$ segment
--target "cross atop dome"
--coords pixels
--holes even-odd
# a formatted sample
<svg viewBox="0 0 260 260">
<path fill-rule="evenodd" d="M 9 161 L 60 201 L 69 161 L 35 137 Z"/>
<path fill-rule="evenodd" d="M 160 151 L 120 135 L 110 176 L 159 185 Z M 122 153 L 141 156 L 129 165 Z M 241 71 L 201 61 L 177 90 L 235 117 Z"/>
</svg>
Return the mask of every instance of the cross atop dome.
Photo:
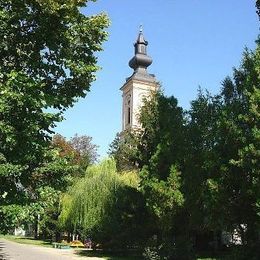
<svg viewBox="0 0 260 260">
<path fill-rule="evenodd" d="M 143 25 L 141 23 L 139 27 L 139 32 L 142 32 L 143 30 Z"/>
</svg>

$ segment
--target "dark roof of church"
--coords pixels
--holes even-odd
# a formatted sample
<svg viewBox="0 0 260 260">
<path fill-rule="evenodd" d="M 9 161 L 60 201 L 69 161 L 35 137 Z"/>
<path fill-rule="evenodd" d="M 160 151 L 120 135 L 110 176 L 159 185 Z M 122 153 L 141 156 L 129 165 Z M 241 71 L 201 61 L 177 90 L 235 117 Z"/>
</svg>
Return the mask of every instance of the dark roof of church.
<svg viewBox="0 0 260 260">
<path fill-rule="evenodd" d="M 148 42 L 145 40 L 142 29 L 140 29 L 136 42 L 134 44 L 135 52 L 134 57 L 129 61 L 129 65 L 133 70 L 134 68 L 134 72 L 131 77 L 127 78 L 127 81 L 131 78 L 139 80 L 154 82 L 155 81 L 155 77 L 154 75 L 147 72 L 147 68 L 152 64 L 152 59 L 151 57 L 147 55 L 147 48 Z"/>
</svg>

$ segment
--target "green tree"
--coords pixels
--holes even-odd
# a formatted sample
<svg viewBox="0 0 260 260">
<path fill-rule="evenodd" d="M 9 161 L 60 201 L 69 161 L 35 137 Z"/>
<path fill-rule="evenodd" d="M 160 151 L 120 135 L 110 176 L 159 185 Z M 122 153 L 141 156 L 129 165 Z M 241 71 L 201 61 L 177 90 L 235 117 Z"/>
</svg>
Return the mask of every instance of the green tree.
<svg viewBox="0 0 260 260">
<path fill-rule="evenodd" d="M 231 232 L 235 229 L 240 233 L 244 246 L 256 246 L 258 240 L 257 236 L 259 228 L 259 145 L 259 63 L 260 59 L 259 52 L 259 41 L 255 52 L 246 50 L 240 67 L 234 70 L 232 78 L 228 77 L 223 81 L 221 93 L 213 97 L 200 93 L 197 99 L 192 102 L 192 106 L 189 112 L 189 121 L 187 127 L 187 152 L 185 158 L 183 177 L 184 181 L 183 189 L 185 198 L 185 206 L 189 211 L 191 228 L 198 232 L 227 230 Z M 249 252 L 257 254 L 257 250 L 251 249 L 245 253 L 249 258 Z M 253 260 L 254 255 L 250 254 Z M 242 259 L 245 254 L 241 254 Z"/>
<path fill-rule="evenodd" d="M 141 192 L 137 189 L 139 182 L 139 178 L 135 172 L 130 172 L 117 174 L 115 162 L 111 159 L 107 159 L 99 164 L 91 166 L 87 169 L 85 177 L 76 180 L 74 184 L 64 196 L 62 200 L 62 209 L 60 217 L 60 222 L 63 229 L 70 232 L 77 233 L 84 237 L 90 236 L 96 243 L 101 243 L 103 247 L 114 248 L 120 248 L 130 246 L 140 246 L 144 237 L 143 231 L 145 224 L 145 216 L 146 212 L 144 208 L 144 201 Z"/>
<path fill-rule="evenodd" d="M 212 200 L 214 200 L 214 190 L 213 179 L 218 172 L 220 156 L 221 156 L 215 149 L 216 144 L 218 143 L 217 128 L 221 105 L 220 96 L 211 96 L 208 92 L 204 93 L 200 88 L 197 99 L 191 102 L 191 107 L 187 114 L 188 120 L 186 127 L 186 138 L 185 153 L 183 165 L 183 186 L 182 188 L 185 195 L 185 207 L 189 213 L 188 219 L 189 227 L 190 229 L 199 233 L 203 233 L 209 231 L 212 223 L 217 226 L 219 220 L 213 219 L 211 223 L 210 221 L 208 213 L 218 209 L 212 207 Z"/>
<path fill-rule="evenodd" d="M 184 115 L 182 110 L 183 109 L 177 106 L 177 100 L 173 97 L 166 97 L 161 93 L 156 93 L 149 99 L 144 100 L 144 104 L 140 111 L 139 120 L 143 128 L 137 130 L 129 129 L 122 133 L 117 135 L 115 139 L 110 146 L 110 154 L 115 158 L 118 169 L 128 169 L 137 168 L 142 169 L 143 166 L 148 165 L 155 168 L 152 171 L 163 179 L 168 177 L 172 163 L 176 163 L 181 161 L 182 155 L 184 148 L 183 144 L 184 136 Z"/>
<path fill-rule="evenodd" d="M 257 13 L 260 18 L 260 1 L 258 0 L 256 0 L 256 3 Z"/>
<path fill-rule="evenodd" d="M 223 204 L 225 223 L 239 229 L 245 244 L 251 244 L 257 241 L 257 235 L 260 222 L 256 206 L 259 199 L 259 165 L 260 152 L 259 107 L 260 101 L 259 97 L 260 81 L 260 45 L 258 41 L 255 53 L 246 49 L 243 58 L 242 63 L 239 69 L 234 69 L 233 79 L 227 78 L 223 83 L 222 95 L 223 105 L 221 116 L 219 122 L 219 147 L 222 157 L 220 173 L 221 173 L 219 185 L 220 199 Z M 241 224 L 246 225 L 246 230 L 241 229 Z"/>
<path fill-rule="evenodd" d="M 151 237 L 151 241 L 148 246 L 160 246 L 160 254 L 173 257 L 172 245 L 179 235 L 177 225 L 173 221 L 181 214 L 184 198 L 181 189 L 182 177 L 181 168 L 183 159 L 185 135 L 185 122 L 183 110 L 177 104 L 177 100 L 173 97 L 166 97 L 160 92 L 153 95 L 148 99 L 144 100 L 144 104 L 140 111 L 139 120 L 142 126 L 139 130 L 128 131 L 117 137 L 113 144 L 113 154 L 119 168 L 136 167 L 140 170 L 141 181 L 140 187 L 146 201 L 146 205 L 149 212 L 148 222 L 152 223 L 153 227 L 149 226 Z M 157 237 L 156 241 L 152 240 L 153 235 Z"/>
<path fill-rule="evenodd" d="M 2 40 L 0 44 L 0 149 L 1 158 L 0 173 L 1 217 L 6 211 L 3 207 L 11 204 L 24 205 L 36 199 L 35 191 L 30 190 L 32 186 L 42 187 L 41 181 L 37 182 L 32 176 L 41 167 L 45 168 L 47 151 L 50 143 L 50 134 L 56 122 L 62 121 L 62 113 L 76 102 L 78 98 L 85 96 L 98 68 L 96 64 L 97 60 L 95 52 L 100 51 L 102 42 L 106 39 L 107 33 L 104 31 L 108 24 L 108 19 L 104 14 L 87 17 L 80 13 L 79 8 L 86 6 L 86 1 L 78 0 L 61 1 L 55 0 L 44 1 L 40 0 L 21 1 L 11 0 L 6 1 L 0 0 L 0 36 Z"/>
<path fill-rule="evenodd" d="M 182 213 L 184 198 L 181 188 L 182 182 L 182 166 L 185 144 L 185 120 L 183 110 L 178 106 L 176 97 L 166 97 L 160 92 L 145 101 L 140 113 L 140 122 L 142 126 L 139 135 L 138 155 L 139 159 L 138 164 L 141 170 L 141 188 L 145 198 L 147 206 L 149 210 L 151 220 L 156 228 L 153 234 L 157 236 L 157 246 L 160 246 L 160 253 L 162 256 L 173 257 L 181 256 L 185 258 L 189 253 L 186 245 L 180 245 L 181 236 L 179 225 L 175 223 Z M 181 247 L 186 247 L 180 254 Z M 184 228 L 181 232 L 185 235 Z M 171 246 L 175 244 L 175 249 Z"/>
<path fill-rule="evenodd" d="M 142 127 L 139 134 L 140 138 L 139 147 L 139 159 L 138 163 L 140 168 L 147 164 L 155 176 L 161 179 L 166 179 L 169 175 L 172 164 L 180 164 L 184 147 L 184 126 L 185 122 L 182 108 L 178 106 L 177 99 L 172 96 L 170 97 L 166 97 L 161 93 L 157 93 L 149 99 L 145 100 L 144 106 L 142 108 L 140 114 L 140 120 Z"/>
<path fill-rule="evenodd" d="M 116 137 L 110 145 L 109 150 L 109 155 L 113 157 L 115 159 L 117 168 L 118 171 L 122 171 L 138 169 L 138 154 L 139 137 L 137 132 L 129 129 L 130 130 L 126 130 L 122 133 L 117 133 Z"/>
</svg>

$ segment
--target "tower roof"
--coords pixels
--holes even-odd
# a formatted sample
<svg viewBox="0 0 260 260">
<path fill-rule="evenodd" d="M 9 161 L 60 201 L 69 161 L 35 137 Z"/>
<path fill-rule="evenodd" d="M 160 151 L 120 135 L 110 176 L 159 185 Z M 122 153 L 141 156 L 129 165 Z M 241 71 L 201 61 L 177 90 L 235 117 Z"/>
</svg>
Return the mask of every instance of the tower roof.
<svg viewBox="0 0 260 260">
<path fill-rule="evenodd" d="M 151 65 L 152 63 L 152 58 L 147 55 L 147 47 L 148 43 L 144 38 L 144 37 L 142 29 L 141 27 L 137 39 L 134 45 L 135 49 L 135 54 L 133 58 L 129 61 L 129 66 L 133 69 L 134 69 L 135 74 L 137 72 L 140 72 L 144 74 L 147 73 L 147 67 Z"/>
</svg>

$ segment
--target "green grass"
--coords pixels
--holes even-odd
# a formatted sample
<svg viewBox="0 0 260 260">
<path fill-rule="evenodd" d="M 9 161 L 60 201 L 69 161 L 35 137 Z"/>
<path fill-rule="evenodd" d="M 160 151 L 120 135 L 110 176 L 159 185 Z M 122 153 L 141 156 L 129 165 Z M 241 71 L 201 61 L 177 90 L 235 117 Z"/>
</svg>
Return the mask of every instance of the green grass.
<svg viewBox="0 0 260 260">
<path fill-rule="evenodd" d="M 108 252 L 100 250 L 96 251 L 84 250 L 78 250 L 77 255 L 84 257 L 97 257 L 108 260 L 142 260 L 143 258 L 139 256 L 134 255 L 132 256 L 128 255 L 130 256 L 123 255 L 125 254 L 123 252 L 117 253 L 119 252 Z"/>
<path fill-rule="evenodd" d="M 218 254 L 214 254 L 211 252 L 201 252 L 196 255 L 197 256 L 197 260 L 223 260 L 225 255 L 223 252 L 219 252 Z"/>
<path fill-rule="evenodd" d="M 114 255 L 113 253 L 109 253 L 101 251 L 96 251 L 82 250 L 78 248 L 79 249 L 74 249 L 77 251 L 76 254 L 83 257 L 85 256 L 92 257 L 99 257 L 108 260 L 132 260 L 136 259 L 137 260 L 141 260 L 142 258 L 128 256 Z M 52 247 L 52 243 L 49 241 L 40 240 L 29 237 L 20 237 L 12 235 L 1 235 L 0 233 L 0 238 L 3 238 L 17 243 L 31 245 L 41 246 L 48 247 Z"/>
<path fill-rule="evenodd" d="M 77 255 L 88 257 L 99 257 L 108 260 L 140 260 L 145 259 L 140 256 L 124 256 L 116 255 L 112 253 L 109 253 L 101 251 L 95 251 L 97 252 L 91 251 L 87 251 L 81 250 L 83 251 L 78 251 Z M 204 256 L 200 256 L 196 259 L 199 260 L 220 260 L 223 258 L 215 257 Z"/>
<path fill-rule="evenodd" d="M 197 258 L 197 260 L 218 260 L 218 258 L 210 258 L 206 257 L 208 258 Z"/>
<path fill-rule="evenodd" d="M 77 249 L 77 253 L 76 254 L 83 257 L 99 257 L 108 260 L 139 260 L 143 259 L 142 257 L 134 256 L 123 256 L 123 253 L 114 253 L 102 251 L 94 251 Z M 12 235 L 1 235 L 0 233 L 0 238 L 3 238 L 17 243 L 24 244 L 40 246 L 48 247 L 52 247 L 52 245 L 51 241 L 48 241 L 40 240 L 28 237 L 20 237 Z M 209 254 L 203 253 L 202 254 L 198 254 L 197 259 L 198 260 L 220 260 L 224 258 L 219 257 L 213 257 Z"/>
<path fill-rule="evenodd" d="M 52 247 L 52 243 L 49 241 L 40 240 L 32 238 L 26 237 L 20 237 L 12 235 L 0 235 L 0 238 L 3 238 L 8 240 L 11 241 L 22 244 L 34 245 L 48 247 Z"/>
</svg>

